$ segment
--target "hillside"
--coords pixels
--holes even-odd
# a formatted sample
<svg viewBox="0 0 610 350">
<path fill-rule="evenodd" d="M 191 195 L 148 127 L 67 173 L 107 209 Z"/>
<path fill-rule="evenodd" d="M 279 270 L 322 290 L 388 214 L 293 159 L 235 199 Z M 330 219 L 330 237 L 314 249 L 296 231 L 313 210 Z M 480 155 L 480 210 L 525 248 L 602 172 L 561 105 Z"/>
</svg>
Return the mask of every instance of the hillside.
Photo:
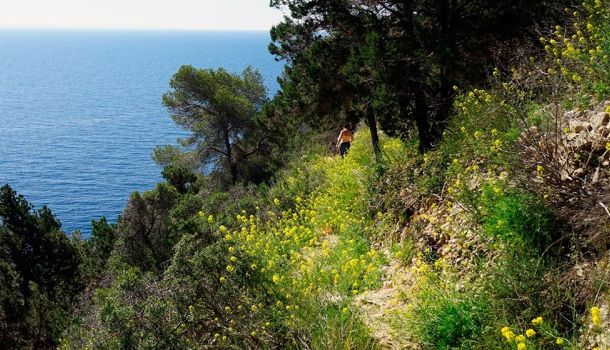
<svg viewBox="0 0 610 350">
<path fill-rule="evenodd" d="M 538 39 L 539 51 L 528 48 L 513 53 L 512 60 L 478 73 L 488 78 L 451 87 L 450 118 L 434 120 L 437 129 L 424 133 L 419 119 L 401 120 L 412 128 L 404 132 L 380 133 L 377 150 L 375 118 L 361 118 L 348 154 L 343 159 L 331 151 L 323 131 L 300 124 L 283 111 L 299 85 L 284 85 L 285 90 L 264 114 L 256 109 L 265 102 L 259 73 L 249 68 L 236 76 L 221 69 L 200 70 L 185 65 L 174 77 L 164 100 L 178 124 L 192 128 L 193 136 L 182 143 L 200 146 L 183 151 L 178 147 L 158 148 L 155 156 L 165 162 L 164 181 L 148 193 L 133 193 L 117 225 L 96 222 L 89 242 L 74 237 L 68 242 L 48 209 L 33 212 L 25 200 L 4 187 L 0 201 L 0 237 L 12 243 L 0 253 L 0 276 L 23 294 L 0 293 L 4 308 L 13 312 L 0 314 L 0 320 L 27 315 L 10 327 L 14 348 L 33 348 L 38 343 L 18 339 L 22 329 L 45 329 L 29 336 L 48 340 L 38 348 L 85 349 L 610 349 L 610 239 L 610 3 L 598 0 L 585 2 L 576 10 L 564 8 L 564 19 L 571 27 L 556 26 Z M 375 89 L 370 104 L 393 113 L 380 114 L 379 126 L 393 124 L 396 110 L 384 89 Z M 189 168 L 197 157 L 219 162 L 218 168 L 205 176 Z M 44 248 L 36 259 L 10 260 L 19 251 L 40 245 Z M 70 279 L 62 279 L 60 256 L 70 256 Z M 192 106 L 193 91 L 203 91 L 204 112 Z M 363 81 L 375 52 L 364 50 Z M 268 133 L 291 142 L 273 148 Z M 51 256 L 53 264 L 38 266 L 36 261 Z M 308 122 L 307 107 L 296 109 Z M 310 104 L 324 109 L 321 97 Z M 445 109 L 435 100 L 426 107 Z M 283 118 L 291 121 L 282 127 L 274 125 Z M 224 142 L 225 150 L 211 149 Z"/>
</svg>

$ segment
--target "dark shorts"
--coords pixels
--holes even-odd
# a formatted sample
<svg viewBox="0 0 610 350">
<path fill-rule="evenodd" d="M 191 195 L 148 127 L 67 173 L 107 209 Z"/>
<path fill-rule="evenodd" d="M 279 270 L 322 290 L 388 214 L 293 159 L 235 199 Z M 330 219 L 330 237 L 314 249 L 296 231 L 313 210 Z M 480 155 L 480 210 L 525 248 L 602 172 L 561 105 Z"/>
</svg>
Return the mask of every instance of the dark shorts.
<svg viewBox="0 0 610 350">
<path fill-rule="evenodd" d="M 348 151 L 350 147 L 350 143 L 348 142 L 344 143 L 341 143 L 339 147 L 339 153 L 342 158 Z"/>
</svg>

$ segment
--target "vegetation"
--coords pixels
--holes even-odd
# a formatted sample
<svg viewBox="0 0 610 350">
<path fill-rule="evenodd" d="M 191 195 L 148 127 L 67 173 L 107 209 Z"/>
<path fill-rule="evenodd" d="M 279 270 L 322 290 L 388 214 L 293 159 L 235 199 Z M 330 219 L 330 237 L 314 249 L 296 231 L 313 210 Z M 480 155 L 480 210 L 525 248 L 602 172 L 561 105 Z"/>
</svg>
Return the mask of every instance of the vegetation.
<svg viewBox="0 0 610 350">
<path fill-rule="evenodd" d="M 272 138 L 271 129 L 267 126 L 261 112 L 267 97 L 260 73 L 250 68 L 246 68 L 241 75 L 232 74 L 221 68 L 217 70 L 207 70 L 197 69 L 191 66 L 182 66 L 169 83 L 172 89 L 163 96 L 163 101 L 170 111 L 175 122 L 182 127 L 192 132 L 191 136 L 181 141 L 182 146 L 186 147 L 185 153 L 170 146 L 163 148 L 157 148 L 155 156 L 159 163 L 164 165 L 175 164 L 196 168 L 211 169 L 220 174 L 228 174 L 231 184 L 235 185 L 238 180 L 259 181 L 264 170 L 253 158 L 269 156 Z"/>
<path fill-rule="evenodd" d="M 8 187 L 2 189 L 0 200 L 0 277 L 7 288 L 0 289 L 0 341 L 12 348 L 105 349 L 286 349 L 610 349 L 608 230 L 610 191 L 610 2 L 603 0 L 586 0 L 582 3 L 548 2 L 518 7 L 516 2 L 497 2 L 480 14 L 482 3 L 363 1 L 272 1 L 272 6 L 287 7 L 291 15 L 273 30 L 272 52 L 288 61 L 280 93 L 268 102 L 258 74 L 249 68 L 239 76 L 225 71 L 181 67 L 164 99 L 176 122 L 194 133 L 182 146 L 156 150 L 165 181 L 146 193 L 133 193 L 116 226 L 97 220 L 90 239 L 67 238 L 47 207 L 36 211 Z M 324 129 L 343 120 L 360 123 L 352 147 L 344 159 L 330 154 Z M 514 24 L 496 29 L 494 20 Z M 531 39 L 539 25 L 549 29 Z M 490 51 L 500 53 L 494 64 Z"/>
<path fill-rule="evenodd" d="M 517 1 L 471 1 L 464 3 L 452 1 L 402 1 L 386 0 L 364 1 L 334 1 L 274 0 L 271 5 L 288 10 L 291 15 L 272 29 L 271 53 L 288 61 L 281 94 L 297 103 L 296 115 L 302 117 L 334 123 L 333 116 L 342 111 L 350 121 L 365 119 L 375 137 L 377 120 L 388 135 L 406 135 L 414 125 L 417 129 L 421 152 L 428 149 L 438 137 L 449 117 L 453 100 L 456 94 L 451 86 L 479 84 L 486 80 L 485 72 L 481 68 L 509 58 L 505 52 L 512 49 L 515 44 L 535 35 L 536 24 L 551 20 L 562 20 L 555 14 L 570 2 L 562 1 L 523 2 Z"/>
<path fill-rule="evenodd" d="M 34 212 L 29 203 L 22 197 L 18 195 L 7 184 L 0 189 L 0 280 L 3 287 L 0 291 L 0 324 L 2 328 L 0 343 L 9 348 L 48 348 L 66 326 L 74 299 L 83 287 L 80 277 L 80 268 L 81 261 L 78 252 L 68 239 L 60 230 L 60 224 L 46 206 Z"/>
</svg>

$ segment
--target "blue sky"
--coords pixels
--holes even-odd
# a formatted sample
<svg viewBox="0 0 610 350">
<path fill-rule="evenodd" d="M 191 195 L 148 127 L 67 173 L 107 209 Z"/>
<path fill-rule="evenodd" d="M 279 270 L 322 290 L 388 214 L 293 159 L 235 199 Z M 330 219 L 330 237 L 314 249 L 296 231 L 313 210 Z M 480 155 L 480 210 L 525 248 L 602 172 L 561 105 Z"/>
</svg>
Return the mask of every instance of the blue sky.
<svg viewBox="0 0 610 350">
<path fill-rule="evenodd" d="M 0 5 L 0 27 L 9 28 L 81 28 L 104 29 L 176 29 L 199 30 L 269 30 L 273 24 L 278 23 L 283 16 L 280 10 L 269 8 L 269 0 L 20 0 L 16 1 L 7 1 Z"/>
</svg>

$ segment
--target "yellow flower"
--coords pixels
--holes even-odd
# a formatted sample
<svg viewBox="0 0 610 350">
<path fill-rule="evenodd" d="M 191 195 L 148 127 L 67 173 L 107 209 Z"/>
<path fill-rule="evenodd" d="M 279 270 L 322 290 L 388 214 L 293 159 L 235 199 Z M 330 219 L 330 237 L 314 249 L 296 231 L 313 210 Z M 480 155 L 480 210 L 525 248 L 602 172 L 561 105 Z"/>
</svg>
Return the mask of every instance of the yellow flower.
<svg viewBox="0 0 610 350">
<path fill-rule="evenodd" d="M 572 76 L 572 80 L 577 83 L 581 81 L 582 79 L 578 74 L 574 73 Z"/>
<path fill-rule="evenodd" d="M 526 330 L 526 336 L 532 338 L 530 337 L 534 337 L 536 334 L 535 330 L 530 328 Z"/>
<path fill-rule="evenodd" d="M 226 282 L 226 278 L 223 276 L 222 275 L 219 279 L 219 280 L 221 283 L 225 283 Z"/>
<path fill-rule="evenodd" d="M 276 206 L 279 206 L 280 202 L 278 198 L 276 196 L 273 201 Z"/>
<path fill-rule="evenodd" d="M 278 274 L 274 274 L 272 278 L 273 282 L 277 284 L 277 282 L 278 284 L 280 280 L 280 276 Z"/>
<path fill-rule="evenodd" d="M 591 308 L 591 311 L 592 321 L 595 326 L 600 326 L 601 324 L 601 322 L 600 311 L 598 307 L 595 306 Z"/>
<path fill-rule="evenodd" d="M 234 267 L 231 265 L 227 265 L 226 268 L 227 271 L 231 273 L 232 272 L 234 271 Z"/>
<path fill-rule="evenodd" d="M 515 338 L 515 334 L 508 328 L 510 327 L 503 327 L 501 331 L 502 331 L 502 335 L 503 335 L 507 342 L 512 343 Z"/>
<path fill-rule="evenodd" d="M 537 317 L 535 318 L 530 322 L 534 325 L 539 325 L 543 323 L 543 318 L 541 317 Z"/>
<path fill-rule="evenodd" d="M 517 347 L 518 350 L 526 350 L 526 348 L 527 348 L 525 343 L 519 343 Z"/>
<path fill-rule="evenodd" d="M 563 346 L 565 342 L 566 341 L 562 338 L 557 338 L 556 340 L 556 344 L 560 346 Z"/>
<path fill-rule="evenodd" d="M 207 219 L 208 223 L 211 223 L 209 224 L 213 223 L 214 220 L 213 215 L 209 215 Z"/>
<path fill-rule="evenodd" d="M 234 256 L 231 256 L 230 259 L 232 262 L 236 262 L 237 260 L 238 259 Z"/>
<path fill-rule="evenodd" d="M 525 336 L 521 335 L 519 335 L 515 337 L 515 340 L 518 342 L 524 342 L 525 340 Z"/>
</svg>

